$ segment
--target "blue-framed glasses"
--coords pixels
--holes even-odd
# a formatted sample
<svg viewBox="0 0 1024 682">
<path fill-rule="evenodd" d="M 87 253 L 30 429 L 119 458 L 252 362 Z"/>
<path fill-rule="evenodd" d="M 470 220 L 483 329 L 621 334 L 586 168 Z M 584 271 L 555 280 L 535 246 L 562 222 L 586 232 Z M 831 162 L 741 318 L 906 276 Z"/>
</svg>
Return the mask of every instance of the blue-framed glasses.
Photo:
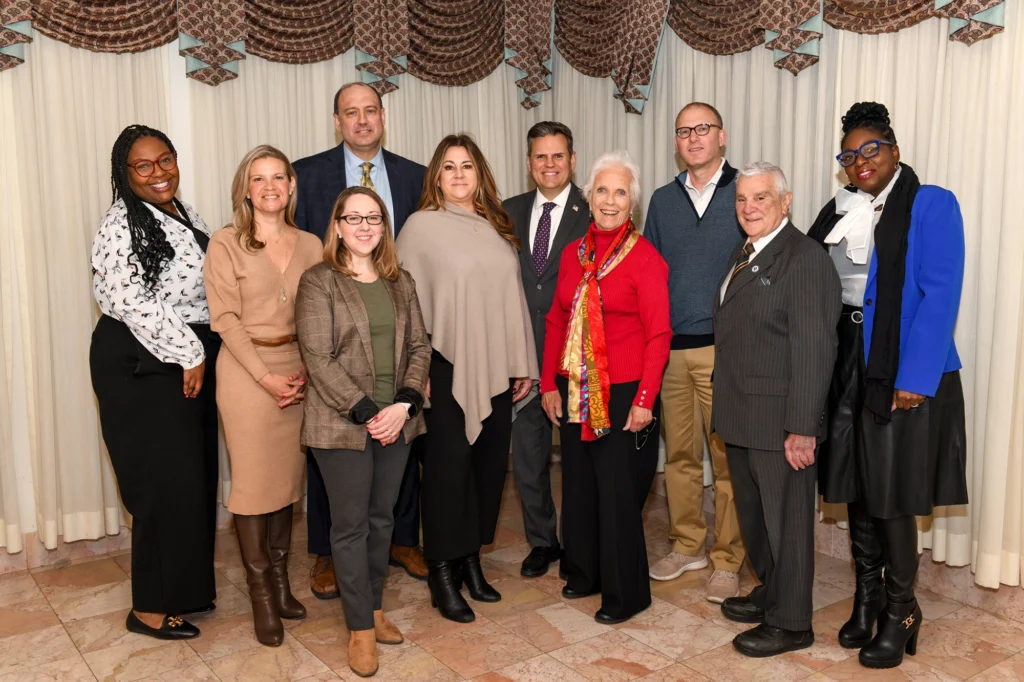
<svg viewBox="0 0 1024 682">
<path fill-rule="evenodd" d="M 892 146 L 892 143 L 881 140 L 870 140 L 861 145 L 857 150 L 845 150 L 836 156 L 837 161 L 845 168 L 852 166 L 856 161 L 858 154 L 866 159 L 873 158 L 879 154 L 883 145 Z"/>
</svg>

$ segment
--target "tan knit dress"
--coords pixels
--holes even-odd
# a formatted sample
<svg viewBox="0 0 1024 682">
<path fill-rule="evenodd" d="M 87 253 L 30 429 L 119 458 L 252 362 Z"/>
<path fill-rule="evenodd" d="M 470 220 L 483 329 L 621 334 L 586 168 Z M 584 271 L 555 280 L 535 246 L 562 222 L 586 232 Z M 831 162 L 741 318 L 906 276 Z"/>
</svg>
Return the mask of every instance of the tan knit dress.
<svg viewBox="0 0 1024 682">
<path fill-rule="evenodd" d="M 303 413 L 302 403 L 278 409 L 277 400 L 257 383 L 268 373 L 290 376 L 303 368 L 297 342 L 275 347 L 255 346 L 250 339 L 274 339 L 295 334 L 295 298 L 300 278 L 305 271 L 322 260 L 323 245 L 314 235 L 300 231 L 294 253 L 283 274 L 263 250 L 249 251 L 240 244 L 235 227 L 216 231 L 210 241 L 203 271 L 213 331 L 220 333 L 223 343 L 217 362 L 217 403 L 226 438 L 231 467 L 231 487 L 227 508 L 234 513 L 249 515 L 273 512 L 301 499 L 305 459 L 299 440 Z"/>
</svg>

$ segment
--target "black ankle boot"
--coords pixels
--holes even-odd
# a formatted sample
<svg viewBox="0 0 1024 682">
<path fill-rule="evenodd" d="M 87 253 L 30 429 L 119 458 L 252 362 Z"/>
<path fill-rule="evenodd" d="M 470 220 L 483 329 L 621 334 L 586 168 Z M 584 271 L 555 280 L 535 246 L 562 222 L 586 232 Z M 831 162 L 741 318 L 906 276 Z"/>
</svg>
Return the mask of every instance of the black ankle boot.
<svg viewBox="0 0 1024 682">
<path fill-rule="evenodd" d="M 464 557 L 462 565 L 462 573 L 471 598 L 477 601 L 491 603 L 501 601 L 501 594 L 488 584 L 483 574 L 480 562 L 479 552 Z"/>
<path fill-rule="evenodd" d="M 874 668 L 889 668 L 899 666 L 905 653 L 915 656 L 918 635 L 922 620 L 921 610 L 916 600 L 913 587 L 918 565 L 916 520 L 912 515 L 893 519 L 875 521 L 883 532 L 886 558 L 885 577 L 885 586 L 888 602 L 876 636 L 860 651 L 859 659 L 863 666 Z"/>
<path fill-rule="evenodd" d="M 453 568 L 453 562 L 445 561 L 428 561 L 428 585 L 431 595 L 431 606 L 439 609 L 442 616 L 447 619 L 461 623 L 468 623 L 475 621 L 475 614 L 461 594 L 456 584 Z"/>
<path fill-rule="evenodd" d="M 884 616 L 881 620 L 878 634 L 859 652 L 859 659 L 862 665 L 872 668 L 890 668 L 898 666 L 902 663 L 904 653 L 915 656 L 918 635 L 922 619 L 922 612 L 916 600 L 904 603 L 890 601 L 886 607 Z"/>
<path fill-rule="evenodd" d="M 849 620 L 843 625 L 838 634 L 838 643 L 845 648 L 862 648 L 871 641 L 875 624 L 884 609 L 887 602 L 882 575 L 884 563 L 883 538 L 873 520 L 857 502 L 848 504 L 848 511 L 853 555 L 856 572 L 856 589 L 852 614 Z"/>
</svg>

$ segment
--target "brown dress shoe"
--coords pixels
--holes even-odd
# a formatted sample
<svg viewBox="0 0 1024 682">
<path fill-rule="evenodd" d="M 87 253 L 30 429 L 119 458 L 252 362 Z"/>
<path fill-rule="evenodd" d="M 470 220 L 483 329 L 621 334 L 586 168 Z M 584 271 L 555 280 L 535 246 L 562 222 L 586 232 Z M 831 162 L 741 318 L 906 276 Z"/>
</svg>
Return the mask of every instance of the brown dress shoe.
<svg viewBox="0 0 1024 682">
<path fill-rule="evenodd" d="M 348 651 L 350 669 L 357 675 L 361 677 L 369 677 L 374 675 L 378 668 L 378 660 L 374 628 L 366 630 L 351 631 Z"/>
<path fill-rule="evenodd" d="M 312 594 L 319 599 L 328 600 L 340 597 L 332 556 L 318 556 L 310 571 L 311 582 L 310 587 Z"/>
<path fill-rule="evenodd" d="M 398 628 L 391 622 L 387 619 L 382 610 L 376 610 L 373 612 L 374 620 L 374 629 L 377 643 L 395 645 L 403 643 L 404 639 L 402 634 Z"/>
<path fill-rule="evenodd" d="M 411 577 L 421 580 L 426 580 L 428 576 L 428 568 L 421 549 L 418 547 L 406 547 L 392 544 L 390 548 L 389 564 L 403 568 Z"/>
</svg>

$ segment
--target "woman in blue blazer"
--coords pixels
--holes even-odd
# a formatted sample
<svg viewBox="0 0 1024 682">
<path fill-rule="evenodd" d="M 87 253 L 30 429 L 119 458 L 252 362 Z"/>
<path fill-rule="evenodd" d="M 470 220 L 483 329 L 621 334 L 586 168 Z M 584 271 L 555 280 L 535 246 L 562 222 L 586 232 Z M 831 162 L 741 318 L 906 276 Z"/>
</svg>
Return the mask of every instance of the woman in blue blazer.
<svg viewBox="0 0 1024 682">
<path fill-rule="evenodd" d="M 829 397 L 828 436 L 819 453 L 819 491 L 827 502 L 847 503 L 857 580 L 853 614 L 838 635 L 843 647 L 860 649 L 860 663 L 873 669 L 899 666 L 905 652 L 914 655 L 922 616 L 912 590 L 918 566 L 916 515 L 930 515 L 934 506 L 967 504 L 965 411 L 959 372 L 961 364 L 953 338 L 962 288 L 965 255 L 962 216 L 955 196 L 944 188 L 920 184 L 912 168 L 903 163 L 886 107 L 873 102 L 854 104 L 843 118 L 843 136 L 838 160 L 851 183 L 823 208 L 809 233 L 829 251 L 842 281 L 844 310 L 839 323 L 839 350 Z"/>
</svg>

